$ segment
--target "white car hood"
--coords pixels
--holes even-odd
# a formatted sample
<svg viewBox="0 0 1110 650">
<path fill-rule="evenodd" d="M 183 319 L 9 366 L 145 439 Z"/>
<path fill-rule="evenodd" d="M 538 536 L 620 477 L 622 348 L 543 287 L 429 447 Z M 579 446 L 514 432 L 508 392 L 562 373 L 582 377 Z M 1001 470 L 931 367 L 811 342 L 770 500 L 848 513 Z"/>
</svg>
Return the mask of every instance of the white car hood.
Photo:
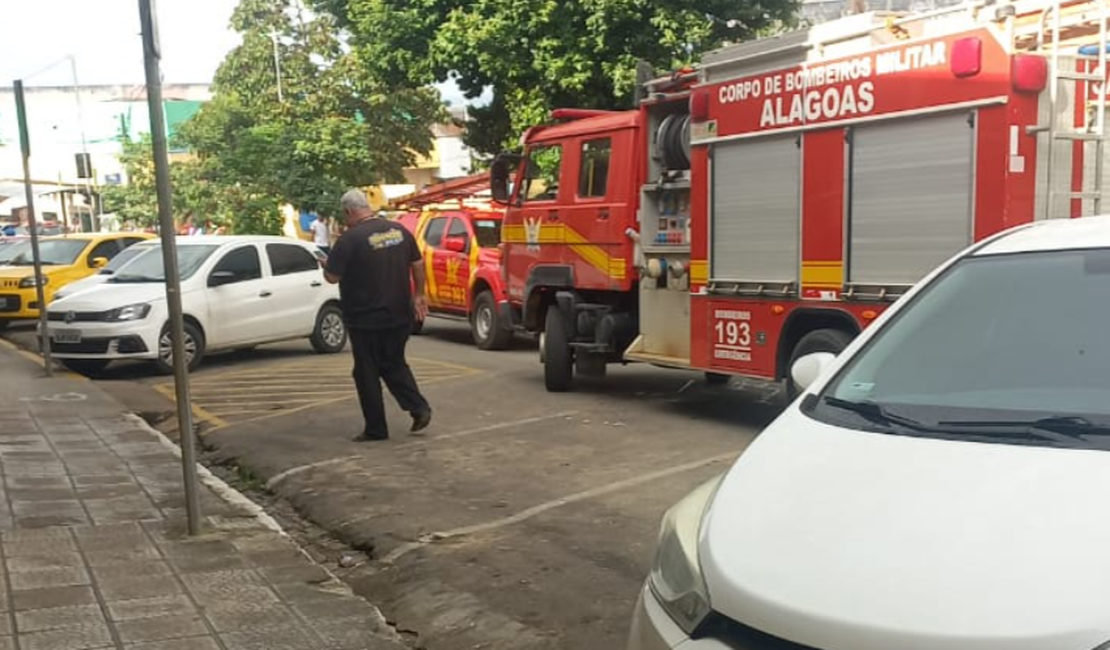
<svg viewBox="0 0 1110 650">
<path fill-rule="evenodd" d="M 944 441 L 851 431 L 821 424 L 791 408 L 750 446 L 721 485 L 702 525 L 700 555 L 713 609 L 737 621 L 794 642 L 830 650 L 1090 650 L 1110 637 L 1110 452 Z"/>
<path fill-rule="evenodd" d="M 148 283 L 117 283 L 105 282 L 54 301 L 48 307 L 48 311 L 57 312 L 73 311 L 86 312 L 102 311 L 139 303 L 152 303 L 165 299 L 165 284 L 160 282 Z"/>
</svg>

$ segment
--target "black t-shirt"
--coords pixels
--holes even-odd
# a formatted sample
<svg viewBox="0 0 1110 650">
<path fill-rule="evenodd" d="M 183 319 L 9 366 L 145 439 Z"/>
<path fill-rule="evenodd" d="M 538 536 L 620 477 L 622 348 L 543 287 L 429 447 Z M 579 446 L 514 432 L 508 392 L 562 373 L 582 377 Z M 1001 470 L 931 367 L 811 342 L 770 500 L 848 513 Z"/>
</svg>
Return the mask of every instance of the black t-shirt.
<svg viewBox="0 0 1110 650">
<path fill-rule="evenodd" d="M 341 307 L 348 327 L 359 329 L 384 329 L 411 325 L 414 317 L 412 299 L 411 266 L 422 259 L 414 237 L 402 225 L 379 218 L 371 218 L 360 222 L 341 236 L 328 255 L 327 272 L 340 278 Z"/>
</svg>

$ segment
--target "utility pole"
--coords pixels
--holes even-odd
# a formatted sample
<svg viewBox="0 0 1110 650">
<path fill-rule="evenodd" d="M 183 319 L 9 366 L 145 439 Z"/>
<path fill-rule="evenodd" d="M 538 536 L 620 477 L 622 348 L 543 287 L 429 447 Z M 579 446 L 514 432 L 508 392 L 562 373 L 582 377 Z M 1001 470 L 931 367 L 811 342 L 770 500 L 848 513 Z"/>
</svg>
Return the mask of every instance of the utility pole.
<svg viewBox="0 0 1110 650">
<path fill-rule="evenodd" d="M 100 202 L 95 199 L 93 194 L 92 179 L 93 173 L 91 160 L 89 156 L 83 114 L 83 109 L 77 72 L 76 57 L 72 54 L 68 54 L 73 82 L 73 92 L 76 100 L 78 120 L 81 142 L 81 152 L 88 166 L 85 182 L 88 200 L 88 208 L 93 231 L 99 231 L 99 216 L 97 206 Z"/>
<path fill-rule="evenodd" d="M 273 45 L 273 55 L 276 75 L 277 93 L 279 103 L 283 103 L 282 75 L 278 37 L 277 31 L 272 31 L 270 35 Z"/>
<path fill-rule="evenodd" d="M 160 48 L 153 0 L 138 0 L 143 41 L 145 70 L 156 181 L 156 188 L 168 308 L 170 313 L 169 322 L 178 424 L 182 452 L 183 478 L 189 536 L 199 535 L 201 526 L 195 452 L 195 434 L 193 423 L 187 364 L 184 342 L 184 327 L 181 292 L 172 208 L 172 192 L 170 182 L 165 120 L 163 105 L 160 66 Z"/>
<path fill-rule="evenodd" d="M 18 127 L 20 140 L 25 189 L 26 206 L 28 213 L 28 224 L 30 231 L 36 295 L 39 311 L 39 326 L 45 373 L 48 377 L 53 375 L 53 365 L 44 288 L 45 281 L 42 271 L 36 215 L 34 205 L 34 192 L 31 179 L 30 164 L 31 153 L 23 84 L 21 79 L 13 82 L 16 103 Z"/>
</svg>

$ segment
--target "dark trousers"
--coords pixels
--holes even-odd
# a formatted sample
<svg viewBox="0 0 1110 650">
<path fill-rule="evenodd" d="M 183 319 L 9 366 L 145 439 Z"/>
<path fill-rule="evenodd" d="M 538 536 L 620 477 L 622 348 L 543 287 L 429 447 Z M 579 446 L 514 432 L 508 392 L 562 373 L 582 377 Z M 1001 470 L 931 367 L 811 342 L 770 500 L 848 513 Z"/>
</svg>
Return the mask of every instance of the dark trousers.
<svg viewBox="0 0 1110 650">
<path fill-rule="evenodd" d="M 412 414 L 429 411 L 429 404 L 421 394 L 405 357 L 405 348 L 412 327 L 406 326 L 398 328 L 372 330 L 366 329 L 350 329 L 349 333 L 354 359 L 353 376 L 365 422 L 364 434 L 371 436 L 388 436 L 388 427 L 385 415 L 381 383 L 382 379 L 402 409 Z"/>
</svg>

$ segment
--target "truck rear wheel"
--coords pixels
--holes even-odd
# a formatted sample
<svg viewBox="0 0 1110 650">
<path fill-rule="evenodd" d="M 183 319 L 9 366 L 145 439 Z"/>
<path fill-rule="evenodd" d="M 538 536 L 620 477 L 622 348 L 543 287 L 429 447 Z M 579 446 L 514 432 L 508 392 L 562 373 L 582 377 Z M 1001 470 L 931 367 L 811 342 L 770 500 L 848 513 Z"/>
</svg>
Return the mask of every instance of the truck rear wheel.
<svg viewBox="0 0 1110 650">
<path fill-rule="evenodd" d="M 573 351 L 569 345 L 569 338 L 565 321 L 557 305 L 552 305 L 546 312 L 543 350 L 545 388 L 551 392 L 566 392 L 572 387 L 573 377 Z"/>
<path fill-rule="evenodd" d="M 474 304 L 474 310 L 470 318 L 472 337 L 477 347 L 483 350 L 501 350 L 508 347 L 512 339 L 512 330 L 508 328 L 499 316 L 496 303 L 491 291 L 483 291 L 476 298 Z"/>
<path fill-rule="evenodd" d="M 795 384 L 791 375 L 791 369 L 796 361 L 803 356 L 818 352 L 827 352 L 837 355 L 847 347 L 854 337 L 845 331 L 836 329 L 817 329 L 803 336 L 794 347 L 786 371 L 786 380 L 787 396 L 791 401 L 802 392 L 800 387 Z"/>
</svg>

